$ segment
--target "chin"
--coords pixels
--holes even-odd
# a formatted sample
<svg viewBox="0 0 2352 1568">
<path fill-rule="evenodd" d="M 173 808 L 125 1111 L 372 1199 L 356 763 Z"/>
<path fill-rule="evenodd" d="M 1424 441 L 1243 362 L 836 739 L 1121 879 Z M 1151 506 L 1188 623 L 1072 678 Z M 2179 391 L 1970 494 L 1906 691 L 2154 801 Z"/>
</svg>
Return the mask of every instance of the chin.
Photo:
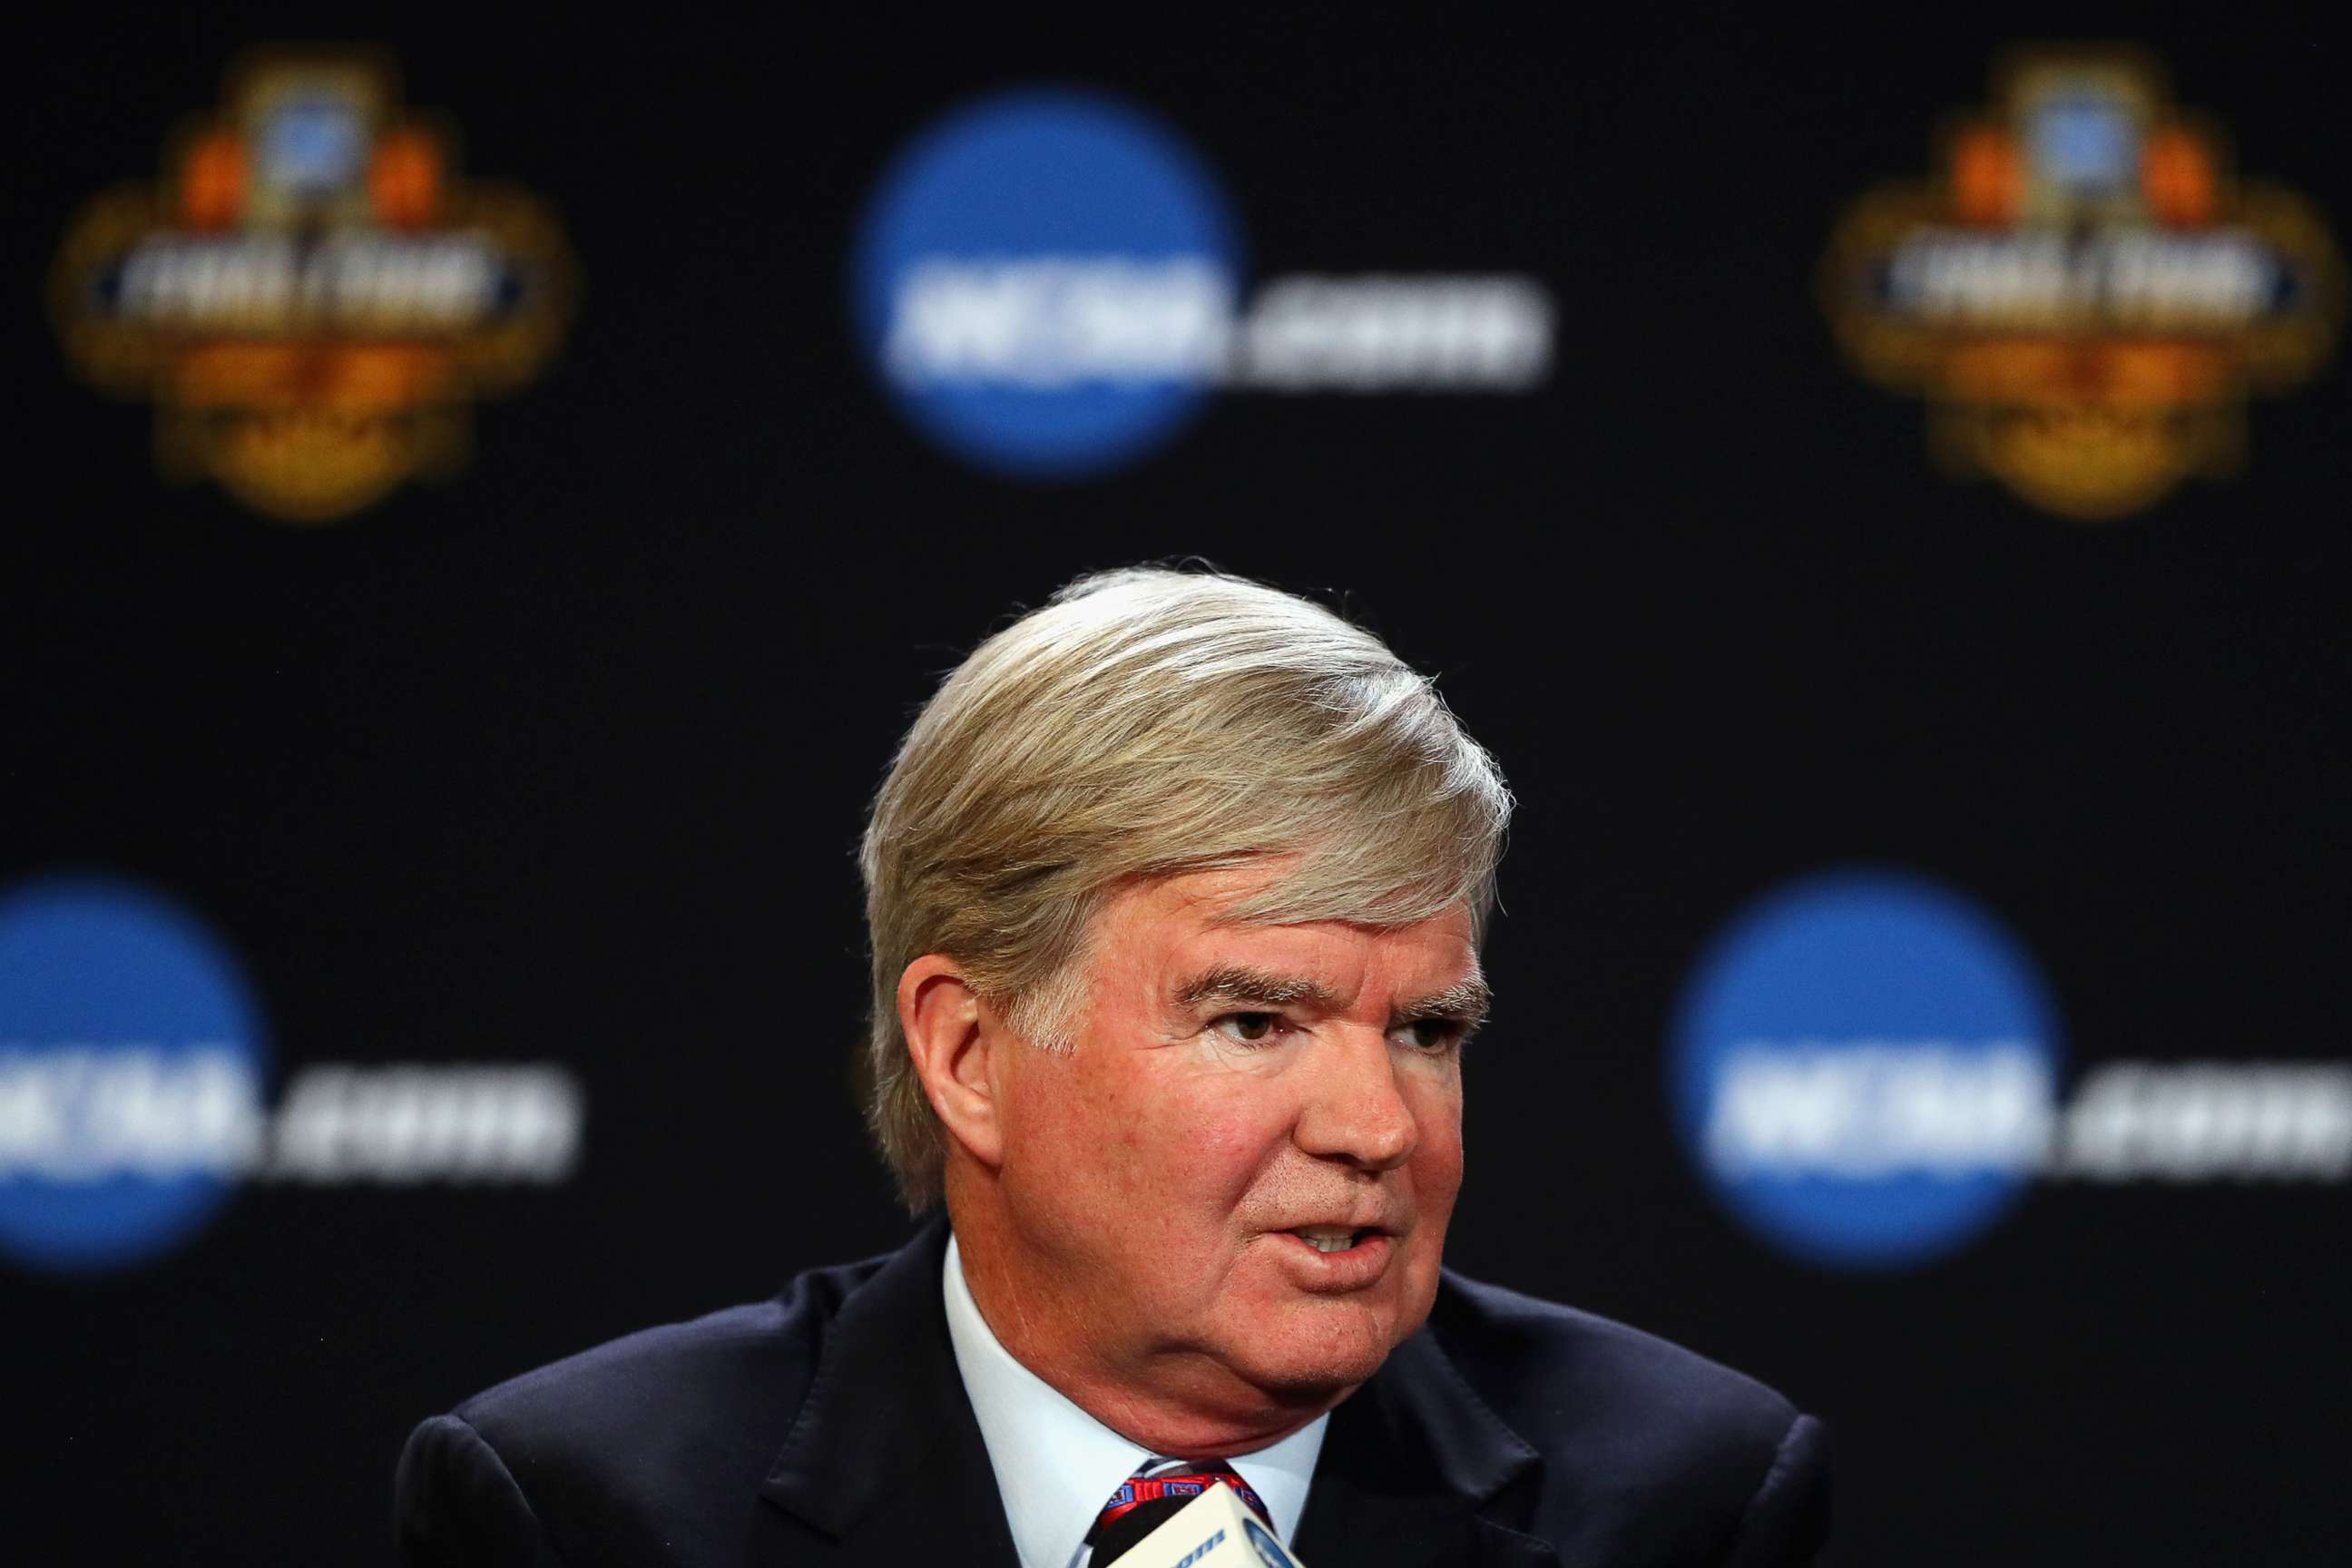
<svg viewBox="0 0 2352 1568">
<path fill-rule="evenodd" d="M 1420 1316 L 1399 1331 L 1395 1313 L 1341 1301 L 1299 1303 L 1262 1326 L 1250 1337 L 1244 1364 L 1250 1380 L 1262 1388 L 1292 1395 L 1332 1394 L 1349 1390 L 1373 1376 L 1396 1343 L 1420 1323 Z"/>
</svg>

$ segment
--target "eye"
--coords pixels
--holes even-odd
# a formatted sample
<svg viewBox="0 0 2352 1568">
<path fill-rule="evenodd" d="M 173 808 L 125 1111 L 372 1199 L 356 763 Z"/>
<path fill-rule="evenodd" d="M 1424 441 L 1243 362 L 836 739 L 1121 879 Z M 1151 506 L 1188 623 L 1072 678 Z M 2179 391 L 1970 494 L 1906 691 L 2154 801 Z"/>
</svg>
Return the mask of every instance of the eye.
<svg viewBox="0 0 2352 1568">
<path fill-rule="evenodd" d="M 1279 1013 L 1263 1011 L 1248 1011 L 1224 1015 L 1213 1021 L 1211 1026 L 1230 1040 L 1244 1045 L 1263 1045 L 1274 1039 L 1284 1022 Z"/>
<path fill-rule="evenodd" d="M 1403 1042 L 1426 1054 L 1441 1054 L 1457 1046 L 1465 1037 L 1465 1027 L 1458 1020 L 1442 1017 L 1429 1017 L 1412 1020 L 1396 1031 Z"/>
</svg>

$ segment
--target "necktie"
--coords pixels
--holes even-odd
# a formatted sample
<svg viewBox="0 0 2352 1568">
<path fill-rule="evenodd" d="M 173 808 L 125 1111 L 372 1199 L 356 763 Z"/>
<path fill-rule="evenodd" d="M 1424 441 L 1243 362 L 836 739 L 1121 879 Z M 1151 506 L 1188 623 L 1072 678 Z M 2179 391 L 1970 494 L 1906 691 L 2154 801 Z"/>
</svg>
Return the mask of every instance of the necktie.
<svg viewBox="0 0 2352 1568">
<path fill-rule="evenodd" d="M 1246 1506 L 1271 1527 L 1271 1514 L 1261 1499 L 1223 1459 L 1193 1459 L 1154 1458 L 1148 1460 L 1109 1497 L 1087 1536 L 1077 1562 L 1087 1563 L 1111 1527 L 1142 1505 L 1164 1499 L 1177 1506 L 1221 1482 L 1234 1489 Z"/>
</svg>

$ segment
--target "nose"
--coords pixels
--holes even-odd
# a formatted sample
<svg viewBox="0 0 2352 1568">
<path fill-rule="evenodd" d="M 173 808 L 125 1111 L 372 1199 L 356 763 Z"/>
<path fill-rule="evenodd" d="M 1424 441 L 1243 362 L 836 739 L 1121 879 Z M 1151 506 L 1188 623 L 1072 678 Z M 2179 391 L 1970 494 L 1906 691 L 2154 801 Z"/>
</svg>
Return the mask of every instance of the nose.
<svg viewBox="0 0 2352 1568">
<path fill-rule="evenodd" d="M 1400 1086 L 1396 1064 L 1385 1035 L 1376 1030 L 1350 1030 L 1328 1043 L 1293 1136 L 1303 1152 L 1319 1158 L 1338 1160 L 1373 1173 L 1404 1164 L 1418 1145 L 1420 1128 Z"/>
</svg>

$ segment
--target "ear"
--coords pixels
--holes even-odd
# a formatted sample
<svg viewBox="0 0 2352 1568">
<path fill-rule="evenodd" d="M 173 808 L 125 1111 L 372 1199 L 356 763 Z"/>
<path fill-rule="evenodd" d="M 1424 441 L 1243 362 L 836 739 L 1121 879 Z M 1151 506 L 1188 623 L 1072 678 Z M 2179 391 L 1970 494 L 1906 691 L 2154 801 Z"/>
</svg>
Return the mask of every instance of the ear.
<svg viewBox="0 0 2352 1568">
<path fill-rule="evenodd" d="M 901 975 L 896 1002 L 912 1064 L 931 1106 L 952 1139 L 983 1164 L 992 1168 L 1002 1163 L 1003 1138 L 991 1052 L 1003 1037 L 972 986 L 954 961 L 941 954 L 928 954 L 912 962 Z"/>
</svg>

